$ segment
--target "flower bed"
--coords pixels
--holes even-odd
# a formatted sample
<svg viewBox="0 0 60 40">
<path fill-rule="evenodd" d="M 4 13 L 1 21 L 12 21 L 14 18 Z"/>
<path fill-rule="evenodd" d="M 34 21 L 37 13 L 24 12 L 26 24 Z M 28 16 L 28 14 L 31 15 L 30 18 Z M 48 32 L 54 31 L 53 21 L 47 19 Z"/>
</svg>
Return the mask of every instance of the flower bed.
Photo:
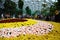
<svg viewBox="0 0 60 40">
<path fill-rule="evenodd" d="M 7 22 L 4 23 L 4 19 L 2 22 L 2 19 L 0 25 L 0 29 L 3 28 L 13 28 L 25 26 L 27 27 L 27 26 L 36 24 L 37 22 L 35 20 L 29 19 L 25 19 L 20 21 L 21 20 L 19 19 L 17 19 L 18 20 L 20 20 L 18 21 L 20 22 L 14 21 L 13 22 L 11 21 L 12 20 L 17 20 L 16 19 L 11 19 L 11 20 L 10 19 L 5 19 L 5 21 L 8 20 Z M 11 22 L 9 22 L 9 20 L 10 20 Z"/>
<path fill-rule="evenodd" d="M 6 23 L 17 22 L 24 22 L 28 20 L 25 19 L 21 19 L 15 18 L 17 19 L 8 19 L 0 20 L 0 23 Z"/>
<path fill-rule="evenodd" d="M 40 36 L 29 34 L 25 34 L 27 35 L 22 34 L 16 37 L 6 38 L 8 37 L 0 37 L 0 40 L 60 40 L 60 23 L 52 22 L 48 22 L 54 25 L 53 30 L 47 34 L 45 35 L 40 35 Z"/>
<path fill-rule="evenodd" d="M 18 22 L 15 23 L 14 21 L 12 22 L 12 24 L 10 23 L 10 25 L 9 26 L 10 26 L 10 28 L 7 25 L 9 24 L 7 23 L 7 25 L 6 25 L 6 21 L 5 24 L 3 26 L 6 25 L 5 27 L 7 27 L 7 28 L 5 28 L 4 27 L 0 29 L 0 37 L 7 37 L 7 38 L 10 38 L 10 37 L 17 37 L 17 36 L 20 36 L 22 34 L 26 35 L 26 34 L 37 35 L 39 36 L 39 35 L 44 35 L 44 34 L 47 34 L 52 31 L 51 31 L 53 28 L 52 24 L 43 21 L 39 21 L 39 20 L 32 20 L 32 19 L 27 19 L 27 21 L 25 21 L 25 23 L 27 22 L 27 23 L 29 23 L 29 25 L 25 26 L 24 22 L 18 23 Z M 20 24 L 24 26 L 20 26 L 18 27 L 18 25 L 16 25 L 16 27 L 12 28 L 12 26 L 10 26 L 11 25 L 14 24 L 14 26 L 15 26 L 15 24 L 19 24 L 20 25 Z M 16 20 L 16 19 L 13 19 L 13 20 Z M 23 24 L 21 24 L 21 23 L 23 23 Z M 4 20 L 3 23 L 4 23 Z M 12 19 L 11 19 L 12 20 Z M 9 21 L 8 21 L 9 22 Z M 32 25 L 31 25 L 32 24 Z"/>
</svg>

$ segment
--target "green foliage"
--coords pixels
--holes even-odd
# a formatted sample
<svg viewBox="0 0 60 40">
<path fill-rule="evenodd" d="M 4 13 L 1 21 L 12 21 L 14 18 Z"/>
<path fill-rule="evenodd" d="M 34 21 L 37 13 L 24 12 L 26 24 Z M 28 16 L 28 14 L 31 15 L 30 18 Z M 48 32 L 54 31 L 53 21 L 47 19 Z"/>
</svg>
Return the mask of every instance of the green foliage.
<svg viewBox="0 0 60 40">
<path fill-rule="evenodd" d="M 60 0 L 57 1 L 60 2 Z"/>
<path fill-rule="evenodd" d="M 59 2 L 54 2 L 54 6 L 53 4 L 50 8 L 50 15 L 55 15 L 55 10 L 60 10 L 60 0 L 57 1 Z"/>
<path fill-rule="evenodd" d="M 53 4 L 55 5 L 57 10 L 60 10 L 60 0 L 56 0 L 59 1 Z"/>
<path fill-rule="evenodd" d="M 6 12 L 14 13 L 16 8 L 16 6 L 15 2 L 14 2 L 10 0 L 6 0 L 4 4 L 5 9 L 5 13 Z"/>
<path fill-rule="evenodd" d="M 18 1 L 18 6 L 20 10 L 18 12 L 21 16 L 23 13 L 23 8 L 24 2 L 21 0 Z"/>
<path fill-rule="evenodd" d="M 18 6 L 22 11 L 24 3 L 22 0 L 21 0 L 19 0 L 18 2 Z"/>
<path fill-rule="evenodd" d="M 51 17 L 53 15 L 55 15 L 55 13 L 56 7 L 52 5 L 50 8 L 50 13 Z"/>
<path fill-rule="evenodd" d="M 43 7 L 41 11 L 42 15 L 46 16 L 49 15 L 49 7 L 46 7 L 49 5 L 45 4 L 42 4 Z M 45 2 L 45 1 L 44 0 L 44 2 Z"/>
<path fill-rule="evenodd" d="M 48 5 L 46 4 L 42 4 L 43 7 L 46 7 Z"/>
<path fill-rule="evenodd" d="M 1 3 L 3 1 L 1 0 L 0 0 Z"/>
<path fill-rule="evenodd" d="M 49 8 L 44 9 L 43 7 L 41 11 L 42 15 L 46 16 L 49 15 L 49 9 L 48 11 Z"/>
<path fill-rule="evenodd" d="M 27 14 L 30 15 L 31 15 L 31 10 L 28 5 L 25 9 Z"/>
</svg>

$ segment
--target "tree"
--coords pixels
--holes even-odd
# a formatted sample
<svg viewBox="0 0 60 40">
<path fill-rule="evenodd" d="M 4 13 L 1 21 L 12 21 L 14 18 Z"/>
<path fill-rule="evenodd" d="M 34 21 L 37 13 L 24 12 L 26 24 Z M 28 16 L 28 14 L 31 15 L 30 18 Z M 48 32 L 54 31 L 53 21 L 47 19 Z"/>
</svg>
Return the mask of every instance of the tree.
<svg viewBox="0 0 60 40">
<path fill-rule="evenodd" d="M 56 0 L 59 1 L 54 4 L 56 7 L 56 9 L 60 10 L 60 0 Z"/>
<path fill-rule="evenodd" d="M 51 17 L 53 15 L 55 15 L 55 11 L 56 9 L 55 4 L 53 7 L 53 4 L 50 8 L 50 13 Z"/>
<path fill-rule="evenodd" d="M 19 0 L 18 2 L 18 6 L 22 11 L 23 7 L 24 4 L 22 0 Z"/>
<path fill-rule="evenodd" d="M 16 6 L 15 2 L 14 2 L 10 0 L 6 0 L 4 4 L 5 9 L 5 13 L 6 12 L 14 13 L 16 8 Z"/>
<path fill-rule="evenodd" d="M 60 0 L 58 0 L 58 4 L 60 4 Z"/>
<path fill-rule="evenodd" d="M 45 16 L 49 15 L 49 7 L 44 7 L 46 8 L 42 8 L 41 13 L 41 14 Z"/>
<path fill-rule="evenodd" d="M 60 11 L 59 13 L 60 9 L 60 0 L 57 0 L 59 1 L 55 4 L 56 6 L 56 10 L 58 11 L 56 15 L 55 16 L 55 20 L 56 22 L 60 22 Z"/>
<path fill-rule="evenodd" d="M 19 9 L 21 16 L 23 13 L 23 8 L 24 2 L 21 0 L 18 1 L 18 6 L 20 10 Z"/>
<path fill-rule="evenodd" d="M 1 0 L 0 0 L 1 3 L 3 1 Z"/>
<path fill-rule="evenodd" d="M 4 12 L 4 7 L 3 2 L 4 1 L 0 0 L 0 18 L 3 16 L 1 16 Z"/>
<path fill-rule="evenodd" d="M 27 14 L 30 15 L 31 15 L 31 10 L 28 5 L 25 9 Z"/>
</svg>

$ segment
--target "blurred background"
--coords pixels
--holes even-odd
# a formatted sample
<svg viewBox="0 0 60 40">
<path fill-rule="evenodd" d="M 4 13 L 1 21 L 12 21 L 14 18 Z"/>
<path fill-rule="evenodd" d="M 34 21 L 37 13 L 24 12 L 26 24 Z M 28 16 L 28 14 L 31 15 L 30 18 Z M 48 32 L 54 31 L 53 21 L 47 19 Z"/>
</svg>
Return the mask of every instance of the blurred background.
<svg viewBox="0 0 60 40">
<path fill-rule="evenodd" d="M 29 18 L 41 20 L 51 21 L 60 22 L 60 0 L 0 0 L 0 19 L 13 18 Z"/>
</svg>

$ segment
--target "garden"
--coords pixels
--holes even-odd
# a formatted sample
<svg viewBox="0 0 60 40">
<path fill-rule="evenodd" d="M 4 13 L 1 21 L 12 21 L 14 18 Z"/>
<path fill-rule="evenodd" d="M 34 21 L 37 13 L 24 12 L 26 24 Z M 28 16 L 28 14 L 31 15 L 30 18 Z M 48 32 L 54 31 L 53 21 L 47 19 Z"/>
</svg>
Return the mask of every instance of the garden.
<svg viewBox="0 0 60 40">
<path fill-rule="evenodd" d="M 36 10 L 37 11 L 33 13 L 35 14 L 31 14 L 32 11 L 29 7 L 28 5 L 25 9 L 26 11 L 26 15 L 24 15 L 23 10 L 23 8 L 24 2 L 21 0 L 18 1 L 18 9 L 16 3 L 10 0 L 5 0 L 4 4 L 2 4 L 0 5 L 4 5 L 4 8 L 0 8 L 1 9 L 0 12 L 0 40 L 60 40 L 60 12 L 59 14 L 60 8 L 60 4 L 59 6 L 60 2 L 59 4 L 60 1 L 58 0 L 58 2 L 55 2 L 53 6 L 52 4 L 50 8 L 49 8 L 44 9 L 46 6 L 46 4 L 43 4 L 43 8 L 44 6 L 43 10 L 41 10 L 41 14 L 37 15 L 37 13 L 40 13 L 40 11 Z M 50 10 L 48 13 L 47 11 L 49 10 L 50 9 Z M 0 0 L 1 3 L 3 2 Z M 47 10 L 45 9 L 49 9 Z"/>
</svg>

